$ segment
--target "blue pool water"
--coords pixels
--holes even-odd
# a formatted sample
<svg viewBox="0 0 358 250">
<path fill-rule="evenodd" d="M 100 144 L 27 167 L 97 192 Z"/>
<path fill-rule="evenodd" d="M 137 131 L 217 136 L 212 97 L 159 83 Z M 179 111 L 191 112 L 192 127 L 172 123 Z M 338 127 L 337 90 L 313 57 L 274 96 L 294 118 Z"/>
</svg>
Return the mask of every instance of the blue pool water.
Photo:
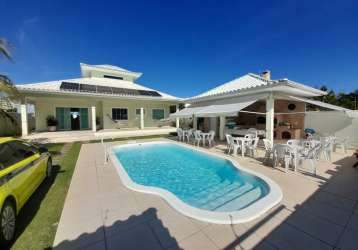
<svg viewBox="0 0 358 250">
<path fill-rule="evenodd" d="M 269 190 L 269 186 L 261 179 L 238 169 L 228 160 L 203 153 L 199 151 L 172 143 L 164 143 L 152 144 L 136 144 L 132 146 L 115 148 L 114 152 L 131 179 L 138 184 L 149 186 L 162 188 L 172 193 L 184 202 L 194 207 L 207 210 L 227 212 L 239 210 L 246 207 L 268 194 Z"/>
</svg>

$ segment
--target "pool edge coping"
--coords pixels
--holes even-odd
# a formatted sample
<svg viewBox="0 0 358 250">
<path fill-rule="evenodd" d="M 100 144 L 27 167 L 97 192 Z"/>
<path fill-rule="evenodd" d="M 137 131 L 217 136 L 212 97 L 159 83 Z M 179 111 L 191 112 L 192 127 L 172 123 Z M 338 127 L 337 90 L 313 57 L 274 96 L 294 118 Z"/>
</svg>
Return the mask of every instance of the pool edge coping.
<svg viewBox="0 0 358 250">
<path fill-rule="evenodd" d="M 114 166 L 123 184 L 130 189 L 139 192 L 153 194 L 159 196 L 163 199 L 175 210 L 189 217 L 199 220 L 212 223 L 221 224 L 235 224 L 247 222 L 256 219 L 281 202 L 283 195 L 282 191 L 278 184 L 265 175 L 241 166 L 238 162 L 228 156 L 201 148 L 171 140 L 152 140 L 154 141 L 138 142 L 109 146 L 108 155 Z M 139 184 L 133 181 L 128 174 L 121 163 L 113 153 L 115 148 L 124 147 L 128 147 L 140 144 L 154 144 L 156 143 L 170 143 L 193 149 L 206 154 L 228 160 L 238 169 L 261 179 L 266 182 L 270 189 L 269 193 L 252 204 L 240 210 L 232 212 L 215 212 L 194 207 L 185 203 L 175 195 L 164 189 L 155 187 L 151 187 Z"/>
</svg>

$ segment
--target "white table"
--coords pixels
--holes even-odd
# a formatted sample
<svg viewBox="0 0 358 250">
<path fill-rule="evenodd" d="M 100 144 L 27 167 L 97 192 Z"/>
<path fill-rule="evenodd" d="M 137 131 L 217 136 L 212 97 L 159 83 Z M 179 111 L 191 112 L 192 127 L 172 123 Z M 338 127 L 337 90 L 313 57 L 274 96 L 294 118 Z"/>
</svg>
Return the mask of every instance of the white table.
<svg viewBox="0 0 358 250">
<path fill-rule="evenodd" d="M 242 157 L 244 157 L 245 151 L 245 143 L 252 141 L 252 139 L 241 137 L 232 137 L 233 141 L 236 143 L 241 144 L 241 151 Z M 236 156 L 237 154 L 237 152 L 233 152 L 235 153 Z"/>
</svg>

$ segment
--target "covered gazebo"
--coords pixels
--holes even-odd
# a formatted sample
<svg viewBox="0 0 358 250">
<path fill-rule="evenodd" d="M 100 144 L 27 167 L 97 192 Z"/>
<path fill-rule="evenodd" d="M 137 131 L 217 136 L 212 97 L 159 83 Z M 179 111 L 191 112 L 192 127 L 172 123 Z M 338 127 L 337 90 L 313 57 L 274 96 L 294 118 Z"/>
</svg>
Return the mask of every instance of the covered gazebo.
<svg viewBox="0 0 358 250">
<path fill-rule="evenodd" d="M 320 107 L 323 110 L 334 110 L 343 112 L 349 116 L 353 116 L 357 114 L 348 109 L 310 99 L 310 98 L 325 95 L 326 92 L 287 79 L 271 80 L 269 71 L 265 71 L 260 75 L 252 74 L 248 74 L 233 80 L 201 94 L 185 100 L 190 106 L 171 115 L 171 117 L 179 119 L 193 118 L 193 128 L 198 130 L 198 119 L 204 119 L 205 127 L 218 132 L 220 140 L 224 139 L 225 130 L 227 129 L 227 118 L 230 117 L 234 122 L 235 126 L 229 130 L 234 133 L 236 128 L 247 128 L 252 127 L 263 131 L 262 135 L 273 142 L 274 138 L 283 139 L 302 137 L 304 134 L 304 119 L 308 104 Z"/>
</svg>

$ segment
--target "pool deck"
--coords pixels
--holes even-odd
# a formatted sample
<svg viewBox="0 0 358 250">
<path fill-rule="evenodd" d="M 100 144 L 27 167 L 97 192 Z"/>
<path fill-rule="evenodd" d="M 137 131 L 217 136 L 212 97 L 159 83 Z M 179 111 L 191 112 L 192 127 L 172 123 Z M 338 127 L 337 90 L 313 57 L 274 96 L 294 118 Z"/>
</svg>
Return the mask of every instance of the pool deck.
<svg viewBox="0 0 358 250">
<path fill-rule="evenodd" d="M 108 139 L 112 139 L 137 137 L 141 137 L 163 135 L 167 135 L 173 132 L 176 132 L 176 128 L 172 127 L 165 126 L 161 127 L 147 127 L 143 129 L 130 128 L 114 129 L 110 129 L 100 130 L 96 132 L 89 130 L 66 131 L 46 132 L 35 132 L 21 138 L 30 141 L 44 143 L 62 143 L 80 141 L 86 142 L 93 140 L 100 140 L 101 138 Z"/>
<path fill-rule="evenodd" d="M 279 249 L 356 249 L 358 234 L 358 170 L 351 167 L 355 161 L 351 151 L 346 154 L 341 153 L 339 148 L 332 156 L 332 163 L 321 160 L 318 164 L 318 175 L 314 177 L 306 173 L 284 172 L 282 168 L 274 169 L 261 163 L 263 151 L 259 151 L 258 160 L 248 157 L 233 157 L 243 166 L 266 175 L 282 187 L 283 199 L 281 203 L 256 220 L 242 224 L 230 225 L 222 225 L 206 223 L 189 218 L 177 212 L 158 196 L 131 191 L 122 184 L 116 171 L 111 163 L 104 165 L 104 151 L 101 144 L 86 144 L 82 147 L 58 227 L 54 243 L 55 249 L 162 249 Z M 217 146 L 214 151 L 223 152 L 224 146 Z"/>
</svg>

